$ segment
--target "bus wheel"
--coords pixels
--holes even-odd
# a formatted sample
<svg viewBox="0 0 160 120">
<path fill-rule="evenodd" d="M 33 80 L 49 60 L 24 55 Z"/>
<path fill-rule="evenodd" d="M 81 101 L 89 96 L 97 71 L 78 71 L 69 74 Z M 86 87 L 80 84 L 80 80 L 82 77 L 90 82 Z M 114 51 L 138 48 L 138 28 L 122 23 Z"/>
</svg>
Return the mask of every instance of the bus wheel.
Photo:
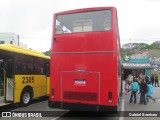
<svg viewBox="0 0 160 120">
<path fill-rule="evenodd" d="M 31 94 L 30 90 L 24 89 L 22 92 L 21 96 L 20 105 L 23 106 L 28 106 L 30 104 L 31 98 Z"/>
</svg>

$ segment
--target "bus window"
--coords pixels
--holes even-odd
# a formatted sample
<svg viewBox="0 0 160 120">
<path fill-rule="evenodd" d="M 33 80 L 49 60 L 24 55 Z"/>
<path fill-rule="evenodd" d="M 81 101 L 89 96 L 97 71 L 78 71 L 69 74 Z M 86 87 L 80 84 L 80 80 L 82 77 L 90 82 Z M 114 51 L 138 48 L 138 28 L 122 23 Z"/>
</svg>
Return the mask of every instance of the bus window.
<svg viewBox="0 0 160 120">
<path fill-rule="evenodd" d="M 50 67 L 49 63 L 45 63 L 47 64 L 44 64 L 44 73 L 48 78 L 50 75 Z"/>
<path fill-rule="evenodd" d="M 92 24 L 93 24 L 92 20 L 77 20 L 73 22 L 73 32 L 81 32 L 86 31 L 84 32 L 91 31 L 92 31 Z"/>
<path fill-rule="evenodd" d="M 0 61 L 0 68 L 5 70 L 6 74 L 6 75 L 8 78 L 12 78 L 14 73 L 13 74 L 14 70 L 14 67 L 13 69 L 14 65 L 14 62 L 12 58 L 1 58 Z"/>
<path fill-rule="evenodd" d="M 67 25 L 65 25 L 57 19 L 56 22 L 55 33 L 58 34 L 67 33 L 71 33 L 71 29 L 70 31 L 66 26 Z"/>
<path fill-rule="evenodd" d="M 56 34 L 62 34 L 63 32 L 62 26 L 58 25 L 56 27 Z"/>
<path fill-rule="evenodd" d="M 111 10 L 97 10 L 99 11 L 83 12 L 69 14 L 65 14 L 59 15 L 56 17 L 56 24 L 55 29 L 58 30 L 58 26 L 62 26 L 61 27 L 63 31 L 61 33 L 57 31 L 54 33 L 58 34 L 71 33 L 82 32 L 99 31 L 107 31 L 111 29 Z M 101 19 L 96 19 L 99 18 Z"/>
<path fill-rule="evenodd" d="M 110 20 L 106 20 L 105 22 L 104 20 L 104 30 L 106 30 L 106 31 L 111 29 L 111 21 Z"/>
<path fill-rule="evenodd" d="M 17 63 L 16 61 L 15 73 L 18 74 L 26 74 L 26 64 L 25 60 L 21 58 L 22 59 L 16 59 Z"/>
<path fill-rule="evenodd" d="M 33 70 L 33 58 L 28 58 L 27 60 L 28 62 L 26 64 L 26 70 L 27 74 L 33 74 L 34 73 Z"/>
<path fill-rule="evenodd" d="M 43 59 L 37 58 L 35 58 L 34 61 L 34 72 L 37 74 L 44 74 L 44 70 L 43 65 L 44 67 L 43 63 L 44 65 Z"/>
</svg>

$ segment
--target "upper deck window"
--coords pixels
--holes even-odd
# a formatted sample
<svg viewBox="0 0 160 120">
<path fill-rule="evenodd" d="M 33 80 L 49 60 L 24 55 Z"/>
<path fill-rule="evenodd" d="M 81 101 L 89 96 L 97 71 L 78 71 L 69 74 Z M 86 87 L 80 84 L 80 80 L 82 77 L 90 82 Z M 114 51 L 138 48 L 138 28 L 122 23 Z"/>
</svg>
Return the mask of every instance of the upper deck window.
<svg viewBox="0 0 160 120">
<path fill-rule="evenodd" d="M 57 34 L 71 33 L 82 32 L 101 31 L 106 31 L 111 29 L 111 10 L 101 10 L 99 11 L 83 12 L 68 14 L 59 15 L 56 17 L 56 21 L 55 32 Z"/>
</svg>

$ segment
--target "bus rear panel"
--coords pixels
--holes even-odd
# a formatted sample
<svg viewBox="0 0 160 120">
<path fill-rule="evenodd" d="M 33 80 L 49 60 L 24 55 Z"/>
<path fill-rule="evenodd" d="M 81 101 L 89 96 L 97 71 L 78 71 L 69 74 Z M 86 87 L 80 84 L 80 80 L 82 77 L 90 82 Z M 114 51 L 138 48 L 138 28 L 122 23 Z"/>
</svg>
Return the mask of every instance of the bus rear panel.
<svg viewBox="0 0 160 120">
<path fill-rule="evenodd" d="M 116 8 L 112 7 L 89 8 L 67 11 L 55 14 L 54 18 L 55 18 L 54 22 L 52 46 L 51 51 L 50 74 L 51 76 L 50 89 L 49 106 L 52 108 L 59 108 L 64 109 L 86 111 L 86 110 L 93 111 L 116 111 L 117 109 L 120 90 L 121 79 L 120 72 L 120 61 L 118 29 L 117 24 Z"/>
</svg>

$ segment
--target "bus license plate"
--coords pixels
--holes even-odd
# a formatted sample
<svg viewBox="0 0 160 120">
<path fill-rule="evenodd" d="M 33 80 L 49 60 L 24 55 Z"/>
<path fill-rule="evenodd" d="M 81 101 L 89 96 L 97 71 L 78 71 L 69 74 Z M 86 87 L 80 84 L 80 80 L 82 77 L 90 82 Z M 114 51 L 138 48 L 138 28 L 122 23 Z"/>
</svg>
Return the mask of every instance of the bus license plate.
<svg viewBox="0 0 160 120">
<path fill-rule="evenodd" d="M 82 79 L 76 79 L 74 83 L 77 85 L 86 85 L 86 80 Z"/>
</svg>

